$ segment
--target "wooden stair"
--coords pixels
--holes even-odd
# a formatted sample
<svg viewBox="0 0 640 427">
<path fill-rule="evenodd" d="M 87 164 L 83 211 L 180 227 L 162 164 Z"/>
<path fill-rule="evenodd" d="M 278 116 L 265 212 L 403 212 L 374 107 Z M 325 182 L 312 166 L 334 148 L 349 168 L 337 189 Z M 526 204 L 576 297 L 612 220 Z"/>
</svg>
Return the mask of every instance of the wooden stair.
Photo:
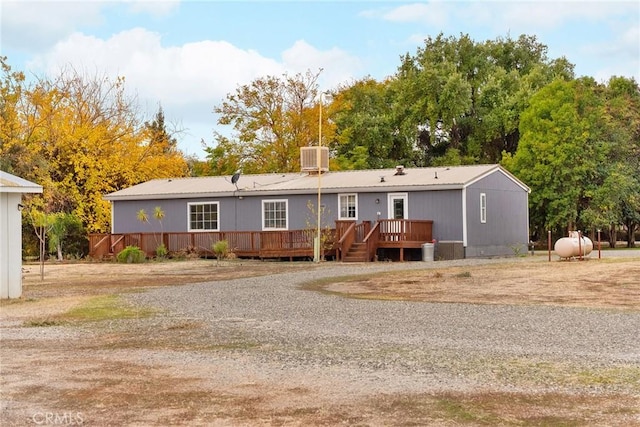
<svg viewBox="0 0 640 427">
<path fill-rule="evenodd" d="M 343 258 L 343 262 L 368 262 L 367 255 L 367 250 L 366 243 L 353 243 L 348 251 Z"/>
</svg>

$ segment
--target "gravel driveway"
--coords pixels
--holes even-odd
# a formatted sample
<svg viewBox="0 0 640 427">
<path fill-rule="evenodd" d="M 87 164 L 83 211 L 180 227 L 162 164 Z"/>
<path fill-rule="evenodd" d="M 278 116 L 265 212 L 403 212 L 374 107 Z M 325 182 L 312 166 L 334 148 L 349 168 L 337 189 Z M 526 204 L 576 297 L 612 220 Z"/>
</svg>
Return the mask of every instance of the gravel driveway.
<svg viewBox="0 0 640 427">
<path fill-rule="evenodd" d="M 560 307 L 446 304 L 351 299 L 298 289 L 300 284 L 317 279 L 392 270 L 423 269 L 429 264 L 418 263 L 332 264 L 301 272 L 175 287 L 164 287 L 128 296 L 134 303 L 166 309 L 168 318 L 202 323 L 212 342 L 226 345 L 232 351 L 220 352 L 215 365 L 228 376 L 229 383 L 256 380 L 325 387 L 327 396 L 353 393 L 459 391 L 484 389 L 503 390 L 560 390 L 581 392 L 610 387 L 615 391 L 639 393 L 640 385 L 632 381 L 602 382 L 595 386 L 575 379 L 582 372 L 608 372 L 619 367 L 637 369 L 640 364 L 640 313 Z M 195 372 L 210 365 L 212 357 L 185 352 L 182 362 Z M 498 262 L 503 260 L 468 260 L 437 262 L 438 267 Z M 173 356 L 148 352 L 144 358 L 165 358 Z"/>
</svg>

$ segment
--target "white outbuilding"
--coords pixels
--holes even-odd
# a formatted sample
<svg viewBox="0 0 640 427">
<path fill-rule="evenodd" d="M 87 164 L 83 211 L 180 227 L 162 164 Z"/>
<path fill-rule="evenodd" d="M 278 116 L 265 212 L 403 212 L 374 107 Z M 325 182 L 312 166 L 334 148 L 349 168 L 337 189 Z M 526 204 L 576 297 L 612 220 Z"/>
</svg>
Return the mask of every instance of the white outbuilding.
<svg viewBox="0 0 640 427">
<path fill-rule="evenodd" d="M 0 298 L 19 298 L 22 294 L 22 217 L 21 213 L 22 205 L 22 195 L 26 193 L 43 193 L 43 188 L 41 186 L 0 170 Z"/>
</svg>

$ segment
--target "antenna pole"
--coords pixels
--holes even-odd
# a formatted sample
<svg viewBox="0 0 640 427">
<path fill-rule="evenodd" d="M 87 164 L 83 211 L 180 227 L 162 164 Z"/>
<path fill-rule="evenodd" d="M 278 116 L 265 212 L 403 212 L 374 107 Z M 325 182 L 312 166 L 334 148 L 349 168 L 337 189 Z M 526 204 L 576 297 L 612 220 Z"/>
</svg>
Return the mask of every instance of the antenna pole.
<svg viewBox="0 0 640 427">
<path fill-rule="evenodd" d="M 317 230 L 316 240 L 314 246 L 314 262 L 320 262 L 321 256 L 321 174 L 322 176 L 321 169 L 322 165 L 321 158 L 322 136 L 322 110 L 323 94 L 321 91 L 319 101 L 319 136 L 316 159 L 317 159 L 318 179 L 317 204 Z"/>
</svg>

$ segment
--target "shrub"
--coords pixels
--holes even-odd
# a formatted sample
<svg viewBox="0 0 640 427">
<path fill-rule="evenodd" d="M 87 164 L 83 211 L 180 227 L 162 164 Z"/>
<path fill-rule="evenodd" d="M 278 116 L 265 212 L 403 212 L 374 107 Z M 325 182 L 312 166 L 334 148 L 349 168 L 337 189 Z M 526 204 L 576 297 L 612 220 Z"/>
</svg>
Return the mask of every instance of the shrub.
<svg viewBox="0 0 640 427">
<path fill-rule="evenodd" d="M 168 252 L 168 251 L 164 243 L 161 243 L 156 249 L 156 256 L 159 258 L 164 258 L 167 256 Z"/>
<path fill-rule="evenodd" d="M 125 263 L 143 263 L 146 259 L 146 255 L 139 247 L 133 246 L 128 246 L 117 254 L 116 258 L 118 262 Z"/>
<path fill-rule="evenodd" d="M 226 240 L 220 240 L 212 245 L 212 249 L 216 257 L 217 261 L 218 261 L 227 257 L 229 252 L 228 243 Z"/>
</svg>

